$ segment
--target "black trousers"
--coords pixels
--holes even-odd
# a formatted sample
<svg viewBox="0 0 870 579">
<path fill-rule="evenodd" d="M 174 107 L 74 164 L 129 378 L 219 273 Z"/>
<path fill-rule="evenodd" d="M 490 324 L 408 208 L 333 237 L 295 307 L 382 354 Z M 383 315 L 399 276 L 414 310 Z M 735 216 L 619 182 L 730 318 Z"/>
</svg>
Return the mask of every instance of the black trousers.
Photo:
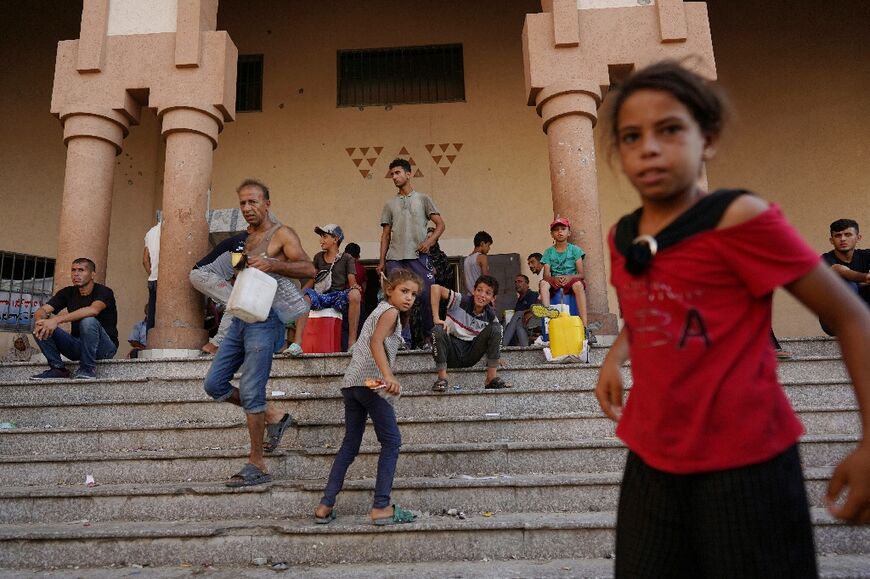
<svg viewBox="0 0 870 579">
<path fill-rule="evenodd" d="M 446 368 L 462 368 L 474 366 L 485 354 L 487 359 L 487 367 L 497 367 L 500 356 L 502 333 L 502 326 L 496 322 L 491 322 L 472 341 L 464 341 L 448 334 L 442 326 L 436 326 L 433 330 L 433 356 L 438 370 Z"/>
<path fill-rule="evenodd" d="M 796 445 L 770 460 L 750 466 L 702 474 L 678 475 L 663 472 L 648 466 L 633 451 L 628 454 L 618 509 L 615 572 L 616 578 L 772 578 L 779 577 L 791 579 L 818 577 L 812 529 L 799 454 Z"/>
<path fill-rule="evenodd" d="M 156 302 L 157 280 L 153 281 L 149 281 L 148 284 L 149 297 L 147 305 L 146 316 L 146 329 L 150 330 L 155 326 L 156 314 Z"/>
</svg>

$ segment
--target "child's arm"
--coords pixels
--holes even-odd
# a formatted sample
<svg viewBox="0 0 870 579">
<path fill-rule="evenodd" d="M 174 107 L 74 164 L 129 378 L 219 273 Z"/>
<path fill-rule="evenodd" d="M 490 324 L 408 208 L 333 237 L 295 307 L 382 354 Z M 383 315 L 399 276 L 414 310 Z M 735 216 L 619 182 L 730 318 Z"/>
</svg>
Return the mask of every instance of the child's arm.
<svg viewBox="0 0 870 579">
<path fill-rule="evenodd" d="M 481 270 L 481 275 L 489 275 L 488 258 L 487 254 L 480 254 L 477 258 L 477 262 Z"/>
<path fill-rule="evenodd" d="M 583 260 L 582 258 L 578 258 L 575 263 L 576 275 L 582 277 L 584 277 L 583 270 Z"/>
<path fill-rule="evenodd" d="M 362 288 L 357 282 L 357 278 L 355 273 L 347 273 L 347 285 L 348 289 L 352 290 L 356 290 L 362 293 Z"/>
<path fill-rule="evenodd" d="M 391 335 L 395 330 L 396 324 L 398 317 L 398 311 L 394 308 L 390 308 L 383 313 L 378 320 L 369 343 L 373 358 L 384 379 L 384 384 L 387 391 L 391 394 L 399 394 L 401 390 L 401 386 L 394 376 L 390 367 L 388 358 L 384 347 L 384 343 L 387 337 Z"/>
<path fill-rule="evenodd" d="M 814 270 L 786 286 L 787 290 L 812 311 L 835 333 L 839 340 L 844 361 L 852 381 L 862 418 L 863 437 L 857 448 L 838 465 L 828 486 L 826 497 L 829 511 L 835 516 L 851 523 L 864 524 L 870 522 L 870 421 L 870 331 L 870 311 L 848 287 L 842 283 L 826 265 L 820 263 Z M 849 490 L 844 502 L 840 507 L 833 504 L 845 489 Z"/>
<path fill-rule="evenodd" d="M 431 305 L 433 321 L 434 325 L 443 325 L 444 323 L 440 318 L 439 309 L 440 311 L 440 302 L 449 298 L 449 292 L 448 288 L 441 286 L 437 284 L 433 284 L 430 288 L 430 305 Z"/>
<path fill-rule="evenodd" d="M 601 408 L 608 417 L 618 422 L 622 413 L 623 385 L 621 367 L 627 360 L 629 356 L 629 347 L 627 331 L 624 327 L 612 345 L 601 367 L 595 393 L 597 399 Z"/>
</svg>

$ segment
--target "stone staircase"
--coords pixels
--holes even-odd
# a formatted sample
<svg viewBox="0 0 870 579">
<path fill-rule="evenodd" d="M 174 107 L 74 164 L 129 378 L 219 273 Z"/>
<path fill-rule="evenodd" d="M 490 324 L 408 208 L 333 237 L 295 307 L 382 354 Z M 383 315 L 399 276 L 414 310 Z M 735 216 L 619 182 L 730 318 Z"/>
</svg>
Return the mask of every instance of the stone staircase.
<svg viewBox="0 0 870 579">
<path fill-rule="evenodd" d="M 209 359 L 112 361 L 99 364 L 100 381 L 35 383 L 27 379 L 40 368 L 29 364 L 0 366 L 0 422 L 15 422 L 15 429 L 0 430 L 0 574 L 70 566 L 110 569 L 135 564 L 166 569 L 207 564 L 237 576 L 256 559 L 287 563 L 296 576 L 403 576 L 413 563 L 416 576 L 601 576 L 610 574 L 618 487 L 625 451 L 598 407 L 592 391 L 605 348 L 594 348 L 590 365 L 545 366 L 541 350 L 507 349 L 503 375 L 515 388 L 503 391 L 483 391 L 481 368 L 452 373 L 453 390 L 441 395 L 431 393 L 432 363 L 427 353 L 400 353 L 398 377 L 407 390 L 397 405 L 403 443 L 394 490 L 394 501 L 423 514 L 415 524 L 378 529 L 367 523 L 378 449 L 371 427 L 337 505 L 338 521 L 322 527 L 310 519 L 342 435 L 340 383 L 347 356 L 316 355 L 297 360 L 276 358 L 268 390 L 271 399 L 293 414 L 299 425 L 286 433 L 280 454 L 267 460 L 276 481 L 271 485 L 234 491 L 222 483 L 246 461 L 247 435 L 240 409 L 208 400 L 201 388 Z M 801 445 L 821 567 L 827 577 L 870 576 L 870 527 L 852 528 L 837 523 L 823 510 L 821 497 L 832 468 L 859 440 L 860 424 L 854 397 L 835 342 L 823 339 L 785 341 L 794 358 L 780 363 L 780 377 L 807 430 Z M 450 508 L 462 512 L 465 518 L 444 514 Z M 89 474 L 97 486 L 84 485 Z"/>
</svg>

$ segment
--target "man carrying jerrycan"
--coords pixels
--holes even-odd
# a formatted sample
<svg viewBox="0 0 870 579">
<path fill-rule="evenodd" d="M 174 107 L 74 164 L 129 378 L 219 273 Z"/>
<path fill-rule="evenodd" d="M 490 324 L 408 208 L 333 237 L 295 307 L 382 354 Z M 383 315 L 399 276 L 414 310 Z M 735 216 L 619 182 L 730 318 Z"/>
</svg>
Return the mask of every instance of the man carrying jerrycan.
<svg viewBox="0 0 870 579">
<path fill-rule="evenodd" d="M 307 306 L 297 288 L 286 278 L 313 278 L 316 273 L 313 263 L 304 251 L 296 233 L 288 227 L 273 223 L 268 214 L 270 203 L 268 186 L 258 181 L 248 178 L 237 189 L 241 213 L 248 224 L 248 235 L 245 246 L 246 266 L 275 277 L 279 289 L 263 321 L 246 322 L 236 315 L 218 351 L 205 379 L 204 389 L 215 401 L 224 401 L 241 407 L 245 413 L 251 446 L 247 464 L 225 483 L 230 487 L 252 486 L 271 482 L 272 476 L 267 471 L 263 455 L 276 450 L 283 434 L 292 421 L 291 416 L 266 403 L 266 387 L 272 364 L 272 356 L 284 343 L 285 322 L 297 319 L 307 311 Z M 230 381 L 240 369 L 239 388 L 234 388 Z M 241 275 L 233 290 L 238 292 L 242 283 Z M 228 306 L 234 301 L 231 294 Z"/>
</svg>

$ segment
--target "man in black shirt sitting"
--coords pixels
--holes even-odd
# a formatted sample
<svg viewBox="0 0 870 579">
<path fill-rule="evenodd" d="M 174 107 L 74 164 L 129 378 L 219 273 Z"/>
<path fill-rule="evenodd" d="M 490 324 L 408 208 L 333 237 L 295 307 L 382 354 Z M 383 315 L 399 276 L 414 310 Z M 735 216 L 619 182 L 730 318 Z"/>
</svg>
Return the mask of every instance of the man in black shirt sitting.
<svg viewBox="0 0 870 579">
<path fill-rule="evenodd" d="M 79 258 L 72 262 L 71 277 L 72 285 L 59 290 L 52 298 L 35 313 L 34 336 L 42 352 L 47 358 L 50 368 L 31 378 L 37 380 L 70 378 L 70 374 L 62 360 L 61 355 L 81 363 L 72 378 L 79 379 L 95 379 L 96 360 L 112 358 L 118 349 L 117 312 L 113 291 L 108 287 L 94 282 L 95 264 L 91 259 Z M 71 334 L 57 326 L 66 322 L 71 322 Z M 60 314 L 65 308 L 67 313 Z"/>
<path fill-rule="evenodd" d="M 857 221 L 849 219 L 840 219 L 830 224 L 830 242 L 833 246 L 833 250 L 821 255 L 822 259 L 845 281 L 850 284 L 870 308 L 870 250 L 855 248 L 862 238 Z M 822 322 L 822 327 L 827 334 L 833 335 L 829 329 Z"/>
</svg>

